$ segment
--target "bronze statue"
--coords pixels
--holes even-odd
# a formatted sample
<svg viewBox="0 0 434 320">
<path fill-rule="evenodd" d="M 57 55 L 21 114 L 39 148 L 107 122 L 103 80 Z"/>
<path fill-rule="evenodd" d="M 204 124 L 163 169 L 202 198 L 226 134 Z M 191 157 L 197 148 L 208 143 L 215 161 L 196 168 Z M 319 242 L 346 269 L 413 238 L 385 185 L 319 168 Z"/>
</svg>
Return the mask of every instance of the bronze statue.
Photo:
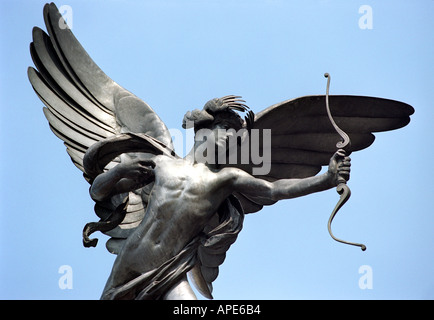
<svg viewBox="0 0 434 320">
<path fill-rule="evenodd" d="M 89 239 L 90 234 L 98 230 L 110 236 L 106 246 L 117 257 L 101 299 L 196 299 L 187 278 L 187 272 L 200 293 L 212 299 L 212 284 L 230 246 L 236 239 L 242 227 L 244 215 L 261 210 L 264 205 L 271 205 L 280 200 L 298 197 L 339 186 L 339 191 L 347 194 L 349 189 L 344 186 L 350 175 L 350 153 L 369 147 L 374 141 L 373 133 L 401 128 L 409 123 L 413 108 L 405 103 L 379 98 L 355 96 L 327 96 L 307 96 L 278 103 L 256 114 L 250 111 L 240 96 L 230 95 L 208 101 L 202 110 L 188 111 L 183 120 L 183 128 L 195 128 L 194 148 L 183 159 L 174 152 L 170 132 L 154 111 L 143 101 L 114 82 L 95 64 L 68 28 L 60 28 L 62 17 L 53 3 L 44 6 L 44 17 L 48 34 L 35 26 L 30 50 L 36 69 L 29 67 L 28 75 L 35 92 L 45 105 L 44 113 L 54 134 L 64 141 L 68 154 L 90 184 L 90 194 L 95 203 L 95 212 L 101 221 L 87 224 L 83 231 L 84 246 L 95 246 L 98 239 Z M 329 226 L 336 212 L 346 199 L 341 200 L 330 219 Z M 325 164 L 329 169 L 323 174 L 317 175 Z M 238 112 L 247 113 L 243 120 Z M 341 137 L 346 139 L 335 148 Z"/>
</svg>

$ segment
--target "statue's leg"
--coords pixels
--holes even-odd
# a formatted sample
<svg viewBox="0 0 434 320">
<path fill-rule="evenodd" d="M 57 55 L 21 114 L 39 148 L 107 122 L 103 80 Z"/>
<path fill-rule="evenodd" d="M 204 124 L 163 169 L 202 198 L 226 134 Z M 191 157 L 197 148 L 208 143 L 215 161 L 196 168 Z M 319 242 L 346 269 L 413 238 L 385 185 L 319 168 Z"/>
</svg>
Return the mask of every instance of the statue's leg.
<svg viewBox="0 0 434 320">
<path fill-rule="evenodd" d="M 169 289 L 163 296 L 163 300 L 197 300 L 197 298 L 190 285 L 187 279 L 187 275 L 184 275 L 182 279 L 176 284 Z"/>
</svg>

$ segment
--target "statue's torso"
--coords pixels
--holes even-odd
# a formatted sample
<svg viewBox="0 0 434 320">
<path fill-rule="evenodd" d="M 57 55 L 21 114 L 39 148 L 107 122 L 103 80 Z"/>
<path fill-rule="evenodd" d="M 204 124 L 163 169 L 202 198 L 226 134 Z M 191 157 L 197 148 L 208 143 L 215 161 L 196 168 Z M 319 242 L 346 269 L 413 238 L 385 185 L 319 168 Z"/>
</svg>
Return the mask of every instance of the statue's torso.
<svg viewBox="0 0 434 320">
<path fill-rule="evenodd" d="M 177 254 L 194 238 L 200 233 L 221 204 L 230 194 L 229 188 L 225 187 L 229 182 L 228 170 L 220 171 L 212 171 L 203 164 L 192 164 L 182 159 L 173 159 L 163 156 L 155 157 L 155 180 L 144 219 L 134 232 L 129 236 L 114 265 L 111 277 L 115 285 L 125 281 L 130 276 L 135 276 L 156 268 L 169 259 Z"/>
</svg>

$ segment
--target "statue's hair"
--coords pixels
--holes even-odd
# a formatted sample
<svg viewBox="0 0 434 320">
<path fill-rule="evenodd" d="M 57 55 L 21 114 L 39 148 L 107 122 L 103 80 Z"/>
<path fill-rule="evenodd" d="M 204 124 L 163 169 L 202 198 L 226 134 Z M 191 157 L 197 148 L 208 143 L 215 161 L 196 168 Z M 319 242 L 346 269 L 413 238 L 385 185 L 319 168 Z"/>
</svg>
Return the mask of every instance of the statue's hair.
<svg viewBox="0 0 434 320">
<path fill-rule="evenodd" d="M 183 128 L 189 128 L 194 127 L 195 131 L 196 131 L 202 128 L 210 128 L 217 123 L 225 122 L 231 128 L 238 130 L 242 128 L 246 128 L 250 131 L 254 121 L 254 113 L 250 110 L 248 106 L 244 104 L 245 100 L 240 100 L 241 96 L 229 95 L 223 97 L 210 100 L 204 105 L 203 110 L 196 109 L 185 114 L 183 121 Z M 236 111 L 247 112 L 244 121 Z"/>
</svg>

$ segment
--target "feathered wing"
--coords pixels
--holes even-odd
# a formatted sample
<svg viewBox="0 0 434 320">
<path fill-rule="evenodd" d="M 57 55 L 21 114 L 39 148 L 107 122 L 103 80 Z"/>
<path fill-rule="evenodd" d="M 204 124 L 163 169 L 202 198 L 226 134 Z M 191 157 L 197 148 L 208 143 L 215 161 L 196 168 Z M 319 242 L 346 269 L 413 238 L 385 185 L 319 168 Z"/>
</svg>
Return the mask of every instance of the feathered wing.
<svg viewBox="0 0 434 320">
<path fill-rule="evenodd" d="M 46 106 L 43 110 L 53 133 L 63 141 L 73 163 L 84 173 L 84 177 L 91 183 L 92 177 L 86 175 L 83 165 L 83 157 L 88 148 L 98 142 L 122 133 L 143 133 L 173 150 L 171 136 L 167 128 L 155 112 L 143 101 L 116 83 L 103 72 L 90 57 L 75 37 L 69 28 L 63 28 L 62 17 L 54 3 L 44 5 L 43 14 L 48 34 L 36 26 L 33 30 L 33 41 L 30 45 L 31 55 L 36 68 L 29 67 L 28 72 L 29 79 L 38 96 Z M 151 186 L 130 193 L 125 217 L 119 226 L 106 233 L 115 238 L 126 238 L 134 227 L 138 225 L 143 217 L 146 203 L 146 192 L 149 192 Z M 94 209 L 98 216 L 103 220 L 107 218 L 119 203 L 119 199 L 113 199 L 112 203 L 97 204 Z M 121 161 L 122 155 L 106 165 L 106 170 Z M 117 251 L 116 241 L 112 241 L 113 245 L 109 250 L 113 252 Z"/>
<path fill-rule="evenodd" d="M 261 132 L 265 129 L 271 129 L 271 145 L 269 149 L 264 148 L 260 134 L 260 154 L 269 151 L 271 159 L 268 173 L 256 177 L 272 181 L 280 179 L 303 178 L 316 175 L 320 171 L 322 166 L 328 165 L 330 159 L 336 150 L 336 145 L 341 139 L 330 122 L 327 114 L 324 95 L 301 97 L 276 104 L 256 114 L 252 128 L 257 129 Z M 339 127 L 348 134 L 351 140 L 351 151 L 358 151 L 369 147 L 374 141 L 375 137 L 373 133 L 398 129 L 407 125 L 414 110 L 410 105 L 397 101 L 380 98 L 361 96 L 335 95 L 329 97 L 332 116 Z M 241 203 L 245 213 L 252 213 L 258 211 L 265 205 L 269 205 L 275 203 L 259 198 L 249 197 L 241 193 L 235 194 Z M 234 165 L 252 174 L 253 168 L 263 166 L 264 164 L 255 165 L 251 163 Z"/>
</svg>

